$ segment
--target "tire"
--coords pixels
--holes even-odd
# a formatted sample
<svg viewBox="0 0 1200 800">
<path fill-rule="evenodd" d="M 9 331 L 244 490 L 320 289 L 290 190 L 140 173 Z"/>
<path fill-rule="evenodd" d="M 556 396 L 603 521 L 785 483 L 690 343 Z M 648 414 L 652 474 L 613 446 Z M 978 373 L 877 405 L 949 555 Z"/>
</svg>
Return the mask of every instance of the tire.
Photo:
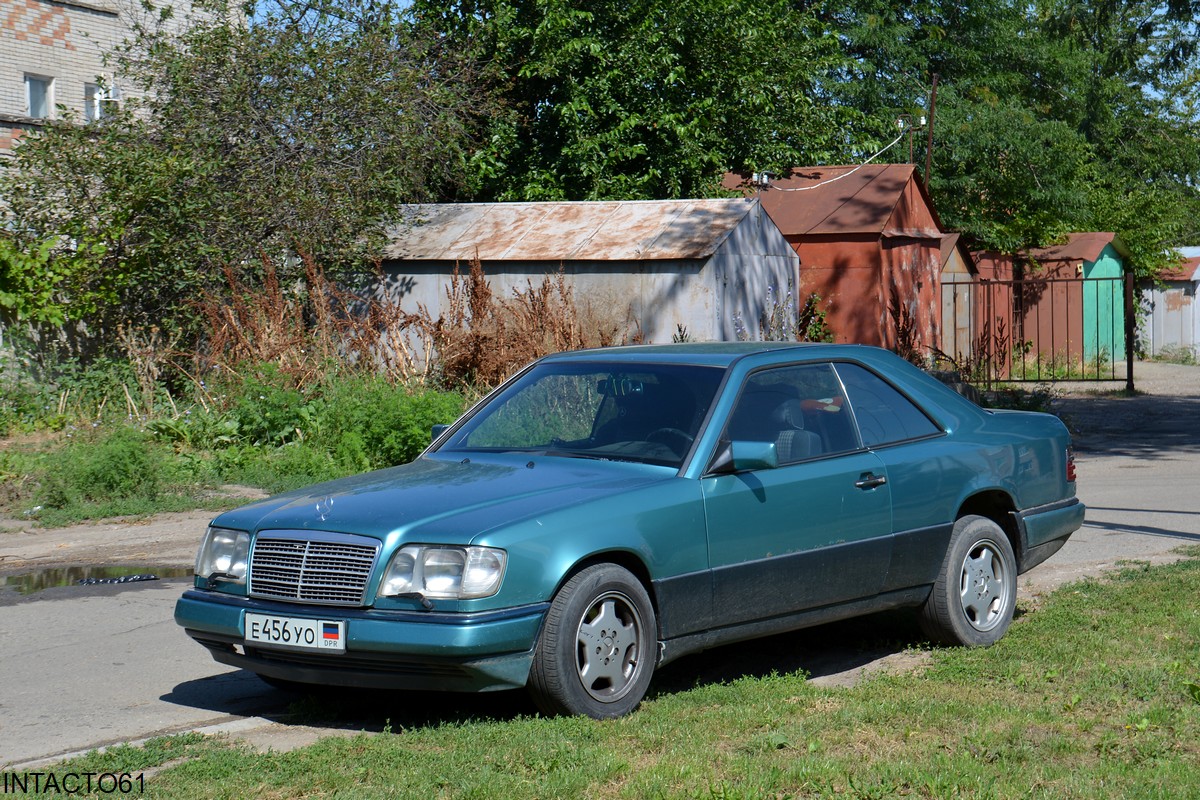
<svg viewBox="0 0 1200 800">
<path fill-rule="evenodd" d="M 645 588 L 632 574 L 617 565 L 605 563 L 586 568 L 568 580 L 553 599 L 536 647 L 528 686 L 537 706 L 548 715 L 582 715 L 601 720 L 625 715 L 637 707 L 647 691 L 655 665 L 657 639 L 655 613 Z"/>
<path fill-rule="evenodd" d="M 921 609 L 919 619 L 922 628 L 934 643 L 947 645 L 988 646 L 1002 638 L 1011 623 L 1015 609 L 1017 568 L 1012 546 L 1002 529 L 992 520 L 978 516 L 965 516 L 956 521 L 942 566 L 930 595 Z"/>
</svg>

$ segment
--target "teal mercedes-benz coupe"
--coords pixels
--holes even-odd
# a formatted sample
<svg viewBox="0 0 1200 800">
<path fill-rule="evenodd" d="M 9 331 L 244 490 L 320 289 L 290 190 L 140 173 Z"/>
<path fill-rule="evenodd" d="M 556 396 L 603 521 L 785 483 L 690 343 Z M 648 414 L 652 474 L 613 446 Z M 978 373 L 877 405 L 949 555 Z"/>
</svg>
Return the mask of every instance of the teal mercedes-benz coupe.
<svg viewBox="0 0 1200 800">
<path fill-rule="evenodd" d="M 193 586 L 179 599 L 174 618 L 220 662 L 254 671 L 271 683 L 472 691 L 526 686 L 545 712 L 608 718 L 631 712 L 643 698 L 655 668 L 682 655 L 737 641 L 895 607 L 913 607 L 931 639 L 950 645 L 988 645 L 1003 636 L 1013 617 L 1018 575 L 1052 555 L 1083 522 L 1068 431 L 1055 416 L 983 409 L 886 350 L 854 345 L 728 343 L 626 347 L 555 354 L 531 364 L 443 430 L 415 462 L 258 501 L 215 518 L 201 542 Z"/>
</svg>

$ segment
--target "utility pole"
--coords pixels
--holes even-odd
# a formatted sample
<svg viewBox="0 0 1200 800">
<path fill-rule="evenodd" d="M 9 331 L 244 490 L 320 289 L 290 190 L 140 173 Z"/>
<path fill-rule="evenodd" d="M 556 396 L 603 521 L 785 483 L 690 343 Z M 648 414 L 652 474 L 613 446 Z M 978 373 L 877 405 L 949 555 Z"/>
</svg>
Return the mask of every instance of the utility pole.
<svg viewBox="0 0 1200 800">
<path fill-rule="evenodd" d="M 927 143 L 926 160 L 924 174 L 925 189 L 929 189 L 932 158 L 935 113 L 936 103 L 936 93 L 939 76 L 936 72 L 932 74 L 932 83 L 929 108 L 929 116 L 927 132 Z"/>
</svg>

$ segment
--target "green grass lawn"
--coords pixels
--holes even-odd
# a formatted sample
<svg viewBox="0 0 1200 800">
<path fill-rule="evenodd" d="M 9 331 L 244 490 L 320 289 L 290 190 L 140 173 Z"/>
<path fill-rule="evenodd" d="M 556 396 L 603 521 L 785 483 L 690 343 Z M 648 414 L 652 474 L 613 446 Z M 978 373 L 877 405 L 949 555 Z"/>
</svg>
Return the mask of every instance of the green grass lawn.
<svg viewBox="0 0 1200 800">
<path fill-rule="evenodd" d="M 826 627 L 701 654 L 668 666 L 656 679 L 651 696 L 634 715 L 614 721 L 539 718 L 520 696 L 334 695 L 296 701 L 297 721 L 342 727 L 351 719 L 367 731 L 286 753 L 257 753 L 231 740 L 186 735 L 108 751 L 54 767 L 54 771 L 123 771 L 143 774 L 147 797 L 655 798 L 1080 798 L 1200 798 L 1200 559 L 1159 567 L 1132 566 L 1102 581 L 1086 581 L 1062 588 L 1033 610 L 1024 606 L 1006 638 L 989 650 L 935 649 L 925 668 L 904 674 L 871 677 L 850 688 L 823 688 L 806 680 L 803 654 L 860 643 L 864 654 L 919 644 L 917 629 L 895 615 Z"/>
</svg>

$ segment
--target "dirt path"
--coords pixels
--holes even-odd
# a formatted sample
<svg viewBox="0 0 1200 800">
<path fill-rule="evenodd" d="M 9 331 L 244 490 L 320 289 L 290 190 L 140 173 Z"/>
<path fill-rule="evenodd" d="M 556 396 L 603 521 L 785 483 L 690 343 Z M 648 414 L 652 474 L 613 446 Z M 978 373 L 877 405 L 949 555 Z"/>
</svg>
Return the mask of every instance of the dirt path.
<svg viewBox="0 0 1200 800">
<path fill-rule="evenodd" d="M 219 512 L 207 511 L 156 514 L 149 517 L 120 518 L 57 528 L 41 528 L 18 519 L 0 518 L 0 577 L 23 574 L 36 569 L 94 566 L 128 566 L 132 567 L 185 568 L 193 565 L 200 540 L 209 522 Z M 260 491 L 250 487 L 223 487 L 233 498 L 256 499 L 266 496 Z"/>
<path fill-rule="evenodd" d="M 0 534 L 0 575 L 14 575 L 46 567 L 107 566 L 186 567 L 194 561 L 196 549 L 207 523 L 213 516 L 213 512 L 189 512 L 156 515 L 145 519 L 111 520 L 101 523 L 46 529 L 15 525 L 15 521 L 0 522 L 8 531 Z"/>
</svg>

